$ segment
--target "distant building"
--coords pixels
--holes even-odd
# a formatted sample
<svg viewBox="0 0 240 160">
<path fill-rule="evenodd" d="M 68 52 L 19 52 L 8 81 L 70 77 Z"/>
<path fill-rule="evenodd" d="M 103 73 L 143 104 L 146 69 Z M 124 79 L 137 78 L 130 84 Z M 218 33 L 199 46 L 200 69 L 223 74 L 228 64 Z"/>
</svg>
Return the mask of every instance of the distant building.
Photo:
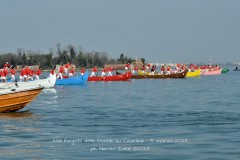
<svg viewBox="0 0 240 160">
<path fill-rule="evenodd" d="M 137 66 L 137 68 L 142 68 L 143 67 L 143 63 L 141 59 L 139 59 L 137 60 L 132 63 L 134 68 L 134 66 Z"/>
<path fill-rule="evenodd" d="M 105 64 L 104 67 L 109 68 L 109 67 L 113 67 L 113 70 L 124 70 L 125 66 L 125 64 Z"/>
<path fill-rule="evenodd" d="M 109 68 L 107 67 L 113 67 L 113 70 L 124 70 L 125 69 L 125 65 L 127 64 L 105 64 L 104 68 L 105 67 Z M 143 64 L 143 62 L 139 59 L 133 62 L 132 63 L 132 67 L 137 66 L 138 68 L 142 68 Z"/>
<path fill-rule="evenodd" d="M 16 67 L 16 71 L 21 71 L 23 66 L 24 65 L 17 65 Z M 38 70 L 39 69 L 39 65 L 31 65 L 31 68 L 34 70 Z"/>
</svg>

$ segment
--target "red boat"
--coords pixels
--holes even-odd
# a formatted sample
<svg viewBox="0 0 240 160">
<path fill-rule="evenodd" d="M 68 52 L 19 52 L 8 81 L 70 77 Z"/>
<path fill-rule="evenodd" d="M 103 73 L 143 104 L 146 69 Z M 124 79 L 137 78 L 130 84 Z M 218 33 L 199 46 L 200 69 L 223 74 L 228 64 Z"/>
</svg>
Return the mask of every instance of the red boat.
<svg viewBox="0 0 240 160">
<path fill-rule="evenodd" d="M 88 77 L 88 81 L 125 81 L 130 80 L 130 79 L 132 75 L 131 71 L 121 74 L 117 74 L 112 76 L 98 76 Z"/>
</svg>

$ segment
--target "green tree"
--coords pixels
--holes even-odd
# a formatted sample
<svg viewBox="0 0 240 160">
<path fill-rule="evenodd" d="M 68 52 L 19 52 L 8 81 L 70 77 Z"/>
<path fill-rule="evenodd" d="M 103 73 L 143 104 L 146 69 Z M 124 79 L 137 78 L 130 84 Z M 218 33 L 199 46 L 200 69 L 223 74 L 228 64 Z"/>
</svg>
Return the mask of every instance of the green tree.
<svg viewBox="0 0 240 160">
<path fill-rule="evenodd" d="M 141 58 L 141 60 L 143 63 L 144 65 L 145 61 L 145 58 Z"/>
<path fill-rule="evenodd" d="M 50 53 L 46 55 L 46 59 L 47 59 L 46 63 L 46 67 L 49 68 L 53 68 L 53 60 L 52 62 L 53 56 L 52 51 L 50 51 Z"/>
<path fill-rule="evenodd" d="M 122 63 L 124 63 L 124 56 L 123 52 L 120 56 L 119 61 Z"/>
<path fill-rule="evenodd" d="M 87 65 L 85 56 L 83 51 L 80 49 L 79 52 L 77 60 L 77 65 L 80 67 L 86 67 Z"/>
<path fill-rule="evenodd" d="M 27 64 L 27 57 L 25 53 L 25 51 L 22 56 L 22 61 L 23 65 Z"/>
<path fill-rule="evenodd" d="M 77 60 L 75 59 L 77 54 L 73 46 L 70 45 L 69 47 L 70 49 L 69 48 L 70 52 L 69 50 L 70 54 L 70 57 L 72 61 Z"/>
</svg>

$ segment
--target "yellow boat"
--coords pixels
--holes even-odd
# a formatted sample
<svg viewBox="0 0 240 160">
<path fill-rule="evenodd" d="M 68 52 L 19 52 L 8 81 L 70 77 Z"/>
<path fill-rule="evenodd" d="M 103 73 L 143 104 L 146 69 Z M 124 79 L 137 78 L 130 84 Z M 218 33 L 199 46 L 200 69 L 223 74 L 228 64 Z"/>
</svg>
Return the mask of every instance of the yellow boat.
<svg viewBox="0 0 240 160">
<path fill-rule="evenodd" d="M 145 72 L 145 73 L 141 70 L 139 68 L 138 73 L 138 75 L 150 75 L 152 73 L 148 72 Z"/>
<path fill-rule="evenodd" d="M 192 71 L 188 71 L 186 77 L 196 77 L 200 76 L 201 72 L 199 68 L 198 70 Z"/>
</svg>

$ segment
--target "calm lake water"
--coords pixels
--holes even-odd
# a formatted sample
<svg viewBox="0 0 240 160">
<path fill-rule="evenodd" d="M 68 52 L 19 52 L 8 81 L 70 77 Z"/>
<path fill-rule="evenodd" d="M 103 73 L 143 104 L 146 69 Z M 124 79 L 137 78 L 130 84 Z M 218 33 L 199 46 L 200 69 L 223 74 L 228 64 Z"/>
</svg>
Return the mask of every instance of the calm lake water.
<svg viewBox="0 0 240 160">
<path fill-rule="evenodd" d="M 56 86 L 52 89 L 46 89 L 30 104 L 20 112 L 14 113 L 0 114 L 0 124 L 1 128 L 0 137 L 0 159 L 39 159 L 82 159 L 87 160 L 138 159 L 193 160 L 207 159 L 228 160 L 236 160 L 240 159 L 240 91 L 240 72 L 235 72 L 232 71 L 218 76 L 213 76 L 181 79 L 133 80 L 125 82 L 89 82 L 84 86 Z"/>
</svg>

